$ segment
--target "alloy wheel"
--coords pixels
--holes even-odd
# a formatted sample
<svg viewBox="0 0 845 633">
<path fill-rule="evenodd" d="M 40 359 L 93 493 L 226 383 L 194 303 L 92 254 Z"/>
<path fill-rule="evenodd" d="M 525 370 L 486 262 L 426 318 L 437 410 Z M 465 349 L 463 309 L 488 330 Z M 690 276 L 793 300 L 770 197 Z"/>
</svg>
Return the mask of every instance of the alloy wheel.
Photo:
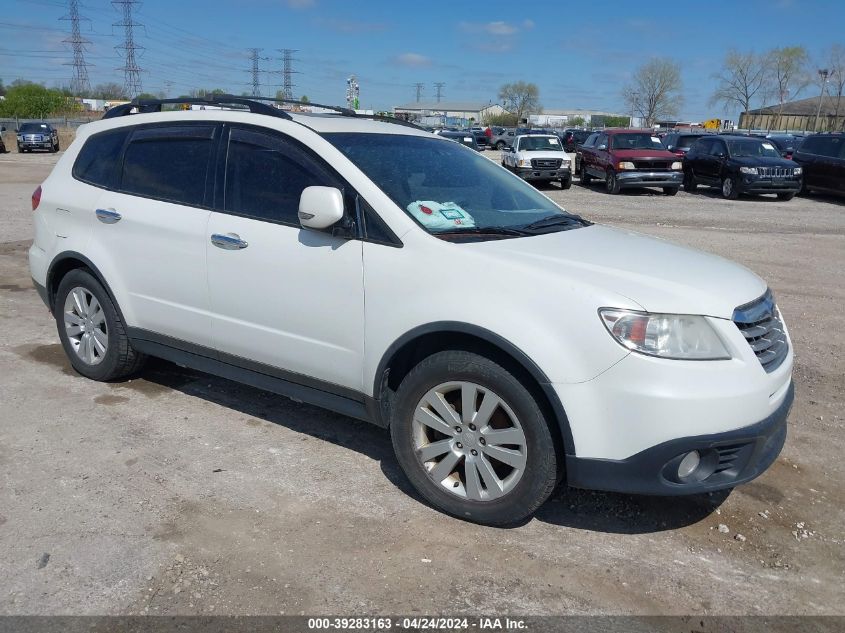
<svg viewBox="0 0 845 633">
<path fill-rule="evenodd" d="M 106 323 L 105 312 L 96 297 L 86 288 L 77 285 L 68 294 L 65 301 L 63 319 L 69 342 L 74 351 L 82 361 L 89 365 L 97 365 L 103 360 L 108 350 L 108 328 Z"/>
<path fill-rule="evenodd" d="M 728 198 L 732 195 L 733 191 L 733 183 L 731 178 L 724 178 L 722 185 L 722 192 L 724 197 Z"/>
<path fill-rule="evenodd" d="M 475 383 L 462 381 L 444 383 L 435 387 L 426 393 L 415 408 L 412 428 L 414 452 L 430 479 L 450 493 L 462 498 L 475 501 L 491 501 L 509 493 L 522 478 L 527 464 L 527 442 L 522 426 L 513 411 L 502 398 L 491 390 Z"/>
</svg>

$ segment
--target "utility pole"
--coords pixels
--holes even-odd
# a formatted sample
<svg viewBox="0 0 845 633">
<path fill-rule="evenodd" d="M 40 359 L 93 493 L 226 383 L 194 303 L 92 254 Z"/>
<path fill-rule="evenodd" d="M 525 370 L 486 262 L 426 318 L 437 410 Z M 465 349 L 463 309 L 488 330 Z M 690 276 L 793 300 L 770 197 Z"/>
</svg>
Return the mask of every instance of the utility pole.
<svg viewBox="0 0 845 633">
<path fill-rule="evenodd" d="M 639 98 L 640 94 L 635 92 L 631 94 L 631 115 L 629 124 L 632 128 L 634 125 L 634 117 L 635 111 Z"/>
<path fill-rule="evenodd" d="M 250 48 L 251 69 L 249 72 L 251 72 L 252 96 L 256 97 L 261 96 L 260 72 L 259 61 L 266 58 L 259 57 L 259 53 L 264 49 L 258 48 Z"/>
<path fill-rule="evenodd" d="M 283 54 L 282 55 L 283 68 L 282 72 L 283 76 L 283 90 L 285 99 L 294 100 L 293 91 L 294 85 L 292 79 L 292 74 L 298 74 L 298 71 L 293 71 L 293 62 L 294 60 L 293 53 L 298 52 L 294 49 L 286 49 L 276 49 Z"/>
<path fill-rule="evenodd" d="M 122 13 L 122 20 L 112 25 L 118 27 L 124 27 L 124 45 L 115 47 L 119 51 L 123 50 L 124 65 L 116 70 L 122 70 L 124 74 L 124 89 L 127 97 L 133 98 L 142 92 L 142 87 L 140 75 L 143 69 L 137 65 L 136 51 L 143 50 L 143 46 L 136 44 L 134 38 L 134 27 L 143 27 L 143 25 L 134 21 L 133 16 L 133 8 L 140 5 L 139 0 L 112 0 L 112 5 Z"/>
<path fill-rule="evenodd" d="M 63 40 L 63 43 L 70 44 L 73 52 L 73 61 L 69 64 L 73 66 L 73 76 L 71 82 L 71 89 L 76 97 L 91 91 L 88 73 L 88 65 L 84 58 L 85 46 L 91 41 L 81 36 L 79 24 L 81 19 L 88 19 L 79 16 L 78 0 L 69 0 L 69 13 L 60 19 L 71 21 L 71 36 Z"/>
<path fill-rule="evenodd" d="M 441 103 L 442 91 L 443 88 L 446 84 L 442 82 L 437 82 L 434 84 L 436 91 L 436 99 L 437 103 Z"/>
<path fill-rule="evenodd" d="M 814 121 L 813 132 L 817 131 L 820 114 L 821 107 L 825 89 L 830 73 L 829 69 L 820 69 L 817 71 L 821 82 L 821 89 L 815 122 Z"/>
<path fill-rule="evenodd" d="M 424 85 L 423 83 L 415 83 L 414 86 L 415 86 L 416 94 L 416 101 L 418 104 L 421 100 L 422 93 Z"/>
</svg>

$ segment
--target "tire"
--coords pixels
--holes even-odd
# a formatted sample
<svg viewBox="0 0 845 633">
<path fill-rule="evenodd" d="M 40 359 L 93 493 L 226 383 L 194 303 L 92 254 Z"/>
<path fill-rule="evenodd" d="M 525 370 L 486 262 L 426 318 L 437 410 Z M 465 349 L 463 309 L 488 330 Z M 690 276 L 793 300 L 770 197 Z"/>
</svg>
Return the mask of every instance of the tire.
<svg viewBox="0 0 845 633">
<path fill-rule="evenodd" d="M 694 175 L 692 172 L 685 172 L 684 174 L 683 185 L 684 191 L 688 193 L 693 193 L 698 189 L 698 184 Z"/>
<path fill-rule="evenodd" d="M 583 185 L 588 186 L 590 185 L 592 178 L 587 172 L 587 171 L 584 167 L 583 162 L 580 167 L 580 181 Z"/>
<path fill-rule="evenodd" d="M 778 199 L 783 201 L 787 201 L 791 200 L 795 197 L 796 193 L 794 192 L 790 192 L 786 193 L 778 193 L 777 196 Z"/>
<path fill-rule="evenodd" d="M 98 381 L 108 381 L 123 378 L 137 372 L 145 362 L 146 356 L 133 349 L 125 332 L 125 326 L 111 298 L 96 278 L 85 269 L 75 269 L 65 275 L 58 287 L 54 309 L 58 332 L 61 343 L 74 369 L 83 376 Z M 82 331 L 78 335 L 73 331 L 80 327 L 76 322 L 84 323 Z M 87 336 L 88 344 L 84 340 L 88 332 L 100 332 L 99 336 L 95 333 Z M 95 300 L 99 310 L 95 306 Z"/>
<path fill-rule="evenodd" d="M 503 150 L 506 145 L 507 144 L 502 141 L 498 141 L 495 145 L 496 150 L 501 151 Z"/>
<path fill-rule="evenodd" d="M 621 189 L 617 178 L 615 172 L 609 170 L 606 175 L 605 185 L 608 193 L 612 195 L 616 195 L 620 193 Z"/>
<path fill-rule="evenodd" d="M 560 182 L 561 182 L 561 189 L 566 190 L 571 188 L 572 183 L 572 179 L 573 178 L 570 177 L 566 178 L 562 178 Z"/>
<path fill-rule="evenodd" d="M 722 185 L 721 190 L 724 198 L 734 200 L 738 199 L 739 195 L 737 188 L 735 179 L 730 176 L 726 176 L 722 181 Z"/>
<path fill-rule="evenodd" d="M 679 189 L 678 187 L 664 187 L 663 189 L 663 193 L 668 196 L 674 196 L 678 193 Z"/>
<path fill-rule="evenodd" d="M 57 153 L 59 150 L 60 152 L 60 143 L 57 139 L 56 145 L 55 143 L 54 153 Z"/>
<path fill-rule="evenodd" d="M 562 465 L 549 424 L 540 406 L 526 387 L 506 369 L 483 356 L 463 351 L 443 351 L 424 359 L 404 378 L 397 392 L 390 429 L 396 457 L 413 486 L 435 508 L 458 518 L 487 525 L 506 525 L 516 523 L 529 516 L 546 501 L 559 481 Z M 458 412 L 465 394 L 474 394 L 467 402 L 475 403 L 472 417 L 465 418 Z M 486 417 L 484 426 L 474 427 L 471 422 L 480 416 Z M 509 465 L 491 456 L 499 454 L 515 464 Z M 431 458 L 426 462 L 420 452 L 428 448 Z M 492 409 L 485 403 L 492 395 L 496 403 Z M 492 438 L 497 431 L 501 435 L 494 445 Z M 442 415 L 435 413 L 434 405 L 438 407 Z"/>
</svg>

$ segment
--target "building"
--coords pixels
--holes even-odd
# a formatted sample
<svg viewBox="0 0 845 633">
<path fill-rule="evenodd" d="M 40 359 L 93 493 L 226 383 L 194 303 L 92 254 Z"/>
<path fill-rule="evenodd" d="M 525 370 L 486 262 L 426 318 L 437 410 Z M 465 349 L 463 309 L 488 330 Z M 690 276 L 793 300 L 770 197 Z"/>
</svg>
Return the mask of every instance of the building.
<svg viewBox="0 0 845 633">
<path fill-rule="evenodd" d="M 472 102 L 457 102 L 443 101 L 441 102 L 416 102 L 394 107 L 393 111 L 395 115 L 402 115 L 412 120 L 427 125 L 465 126 L 471 123 L 482 123 L 487 116 L 499 114 L 506 112 L 500 104 Z"/>
<path fill-rule="evenodd" d="M 629 115 L 599 111 L 576 109 L 545 109 L 542 113 L 529 115 L 529 123 L 541 127 L 564 127 L 572 124 L 572 120 L 583 119 L 585 125 L 596 126 L 602 126 L 605 117 L 624 117 L 629 118 Z"/>
<path fill-rule="evenodd" d="M 817 123 L 816 116 L 819 106 L 819 97 L 817 96 L 782 104 L 771 105 L 741 113 L 738 128 L 745 129 L 813 131 L 840 131 L 845 130 L 845 97 L 825 96 L 821 102 L 821 109 Z"/>
</svg>

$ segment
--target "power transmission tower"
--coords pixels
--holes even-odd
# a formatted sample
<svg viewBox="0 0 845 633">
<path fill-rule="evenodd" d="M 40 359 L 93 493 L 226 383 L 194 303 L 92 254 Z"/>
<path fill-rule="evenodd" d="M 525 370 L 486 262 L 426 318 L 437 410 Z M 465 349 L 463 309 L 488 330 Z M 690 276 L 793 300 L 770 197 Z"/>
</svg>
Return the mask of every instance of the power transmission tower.
<svg viewBox="0 0 845 633">
<path fill-rule="evenodd" d="M 436 89 L 436 100 L 439 104 L 440 103 L 442 95 L 442 89 L 446 84 L 442 82 L 436 82 L 434 85 Z"/>
<path fill-rule="evenodd" d="M 414 85 L 416 92 L 416 102 L 419 103 L 421 99 L 423 89 L 424 85 L 423 83 L 415 83 Z"/>
<path fill-rule="evenodd" d="M 79 24 L 81 19 L 88 19 L 79 15 L 78 0 L 69 0 L 69 13 L 60 19 L 71 21 L 71 35 L 62 42 L 71 45 L 74 60 L 69 65 L 73 65 L 73 76 L 71 82 L 71 89 L 76 96 L 81 95 L 90 91 L 90 83 L 88 73 L 88 64 L 84 57 L 85 47 L 91 41 L 81 36 Z"/>
<path fill-rule="evenodd" d="M 261 96 L 261 90 L 259 61 L 267 58 L 260 57 L 259 54 L 263 49 L 259 48 L 250 48 L 251 69 L 249 72 L 251 72 L 252 82 L 252 96 Z"/>
<path fill-rule="evenodd" d="M 285 99 L 293 99 L 293 89 L 294 85 L 292 79 L 292 74 L 298 74 L 298 71 L 293 71 L 293 63 L 295 60 L 292 53 L 298 52 L 294 49 L 286 49 L 276 49 L 282 53 L 283 68 L 282 72 L 283 76 L 283 90 Z"/>
<path fill-rule="evenodd" d="M 124 74 L 124 89 L 128 98 L 133 98 L 142 92 L 141 76 L 142 68 L 137 65 L 136 51 L 143 50 L 143 46 L 135 43 L 134 34 L 135 27 L 144 27 L 139 23 L 133 20 L 133 8 L 140 5 L 140 0 L 112 0 L 112 5 L 122 13 L 122 20 L 112 25 L 116 27 L 124 27 L 124 45 L 115 47 L 119 52 L 123 50 L 124 65 L 116 70 L 122 70 Z"/>
</svg>

